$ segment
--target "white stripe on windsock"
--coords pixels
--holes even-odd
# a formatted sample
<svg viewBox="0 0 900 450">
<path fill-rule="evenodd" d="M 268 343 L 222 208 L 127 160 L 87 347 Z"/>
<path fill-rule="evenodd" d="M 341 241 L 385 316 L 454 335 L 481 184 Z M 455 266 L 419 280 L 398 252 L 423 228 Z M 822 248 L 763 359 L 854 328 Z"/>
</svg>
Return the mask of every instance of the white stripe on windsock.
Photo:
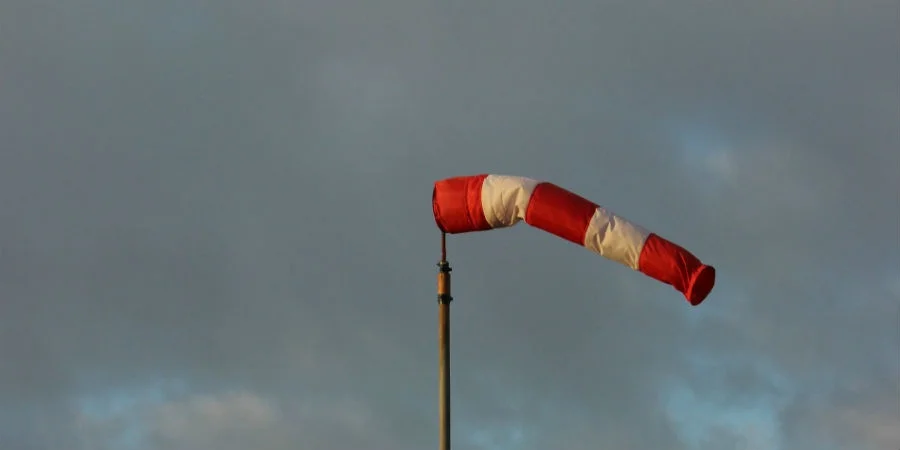
<svg viewBox="0 0 900 450">
<path fill-rule="evenodd" d="M 526 212 L 533 192 L 539 181 L 523 177 L 499 175 L 488 175 L 482 184 L 481 200 L 485 218 L 492 228 L 509 227 L 525 219 Z"/>
<path fill-rule="evenodd" d="M 635 224 L 603 208 L 598 206 L 590 222 L 585 235 L 584 246 L 589 249 L 605 257 L 621 263 L 635 270 L 639 269 L 639 260 L 641 252 L 650 232 Z"/>
</svg>

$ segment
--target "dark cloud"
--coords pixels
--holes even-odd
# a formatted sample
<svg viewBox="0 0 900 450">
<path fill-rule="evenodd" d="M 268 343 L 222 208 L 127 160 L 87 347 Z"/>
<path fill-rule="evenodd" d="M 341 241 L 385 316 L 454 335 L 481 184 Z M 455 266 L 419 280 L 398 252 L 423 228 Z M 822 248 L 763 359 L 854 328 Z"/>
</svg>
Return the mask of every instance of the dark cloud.
<svg viewBox="0 0 900 450">
<path fill-rule="evenodd" d="M 524 175 L 558 182 L 686 246 L 719 269 L 719 284 L 707 303 L 692 309 L 671 289 L 527 226 L 449 239 L 454 272 L 453 353 L 454 448 L 479 450 L 549 448 L 705 448 L 878 449 L 900 445 L 900 235 L 900 133 L 899 7 L 893 2 L 767 1 L 744 5 L 704 2 L 455 2 L 162 2 L 122 5 L 95 0 L 72 4 L 14 1 L 0 5 L 0 266 L 0 447 L 30 449 L 421 449 L 435 444 L 437 415 L 434 278 L 438 236 L 428 205 L 433 180 L 478 171 Z"/>
</svg>

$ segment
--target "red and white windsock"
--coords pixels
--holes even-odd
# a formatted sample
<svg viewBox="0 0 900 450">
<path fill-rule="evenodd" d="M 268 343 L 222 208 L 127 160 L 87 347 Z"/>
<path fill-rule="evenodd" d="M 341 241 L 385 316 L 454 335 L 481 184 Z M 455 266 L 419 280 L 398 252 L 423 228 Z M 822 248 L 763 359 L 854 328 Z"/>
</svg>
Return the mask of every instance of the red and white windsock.
<svg viewBox="0 0 900 450">
<path fill-rule="evenodd" d="M 438 227 L 444 232 L 452 234 L 487 230 L 512 226 L 522 221 L 589 249 L 607 258 L 622 264 L 669 285 L 684 294 L 690 304 L 699 305 L 715 285 L 715 267 L 706 265 L 685 249 L 615 214 L 596 204 L 554 184 L 515 176 L 481 174 L 444 179 L 435 183 L 433 193 L 433 212 Z"/>
</svg>

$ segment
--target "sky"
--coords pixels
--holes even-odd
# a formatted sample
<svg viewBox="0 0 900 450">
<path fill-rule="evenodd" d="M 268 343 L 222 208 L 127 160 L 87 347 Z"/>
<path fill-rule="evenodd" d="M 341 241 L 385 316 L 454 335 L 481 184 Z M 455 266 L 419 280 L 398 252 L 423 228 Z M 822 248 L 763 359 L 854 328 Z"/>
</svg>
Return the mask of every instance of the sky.
<svg viewBox="0 0 900 450">
<path fill-rule="evenodd" d="M 692 307 L 672 288 L 529 226 L 448 237 L 453 276 L 452 339 L 452 448 L 460 450 L 614 449 L 725 450 L 900 450 L 900 5 L 895 0 L 623 1 L 219 0 L 51 1 L 3 0 L 0 12 L 0 448 L 20 450 L 417 450 L 436 447 L 438 434 L 436 268 L 440 240 L 430 207 L 432 182 L 450 176 L 497 172 L 555 182 L 687 248 L 717 269 L 717 285 L 703 305 Z"/>
</svg>

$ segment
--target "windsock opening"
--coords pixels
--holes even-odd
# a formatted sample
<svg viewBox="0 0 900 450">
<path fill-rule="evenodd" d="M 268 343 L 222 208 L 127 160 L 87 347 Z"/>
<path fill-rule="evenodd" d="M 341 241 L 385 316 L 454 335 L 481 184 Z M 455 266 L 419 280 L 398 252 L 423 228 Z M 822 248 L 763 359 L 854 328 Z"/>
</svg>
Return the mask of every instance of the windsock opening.
<svg viewBox="0 0 900 450">
<path fill-rule="evenodd" d="M 456 177 L 438 181 L 434 183 L 432 200 L 434 216 L 437 225 L 440 230 L 450 234 L 488 230 L 492 228 L 486 220 L 482 204 L 482 186 L 487 174 L 467 177 Z"/>
<path fill-rule="evenodd" d="M 691 305 L 696 306 L 703 302 L 709 294 L 714 286 L 716 273 L 715 268 L 704 264 L 693 274 L 687 288 L 684 293 L 685 296 Z"/>
</svg>

